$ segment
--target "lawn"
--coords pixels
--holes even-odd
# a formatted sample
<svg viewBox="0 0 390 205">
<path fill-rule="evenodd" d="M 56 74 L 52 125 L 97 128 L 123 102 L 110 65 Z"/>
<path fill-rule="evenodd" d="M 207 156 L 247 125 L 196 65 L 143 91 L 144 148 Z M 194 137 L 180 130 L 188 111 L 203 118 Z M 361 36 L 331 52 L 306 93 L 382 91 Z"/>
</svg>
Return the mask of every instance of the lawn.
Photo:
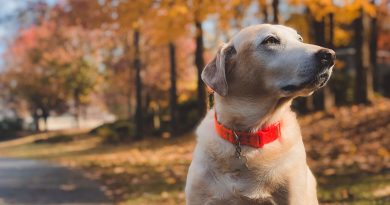
<svg viewBox="0 0 390 205">
<path fill-rule="evenodd" d="M 83 171 L 87 177 L 100 181 L 103 189 L 107 195 L 120 204 L 184 204 L 184 195 L 183 190 L 187 171 L 195 143 L 195 136 L 191 133 L 173 139 L 151 138 L 127 145 L 109 145 L 102 143 L 102 138 L 89 134 L 84 130 L 72 130 L 33 135 L 18 139 L 0 142 L 0 156 L 30 158 L 48 160 L 75 169 Z M 390 156 L 389 152 L 390 142 L 390 101 L 380 100 L 369 106 L 340 107 L 330 113 L 318 112 L 299 118 L 302 128 L 306 149 L 308 153 L 308 162 L 317 177 L 319 188 L 318 194 L 322 204 L 390 204 Z"/>
</svg>

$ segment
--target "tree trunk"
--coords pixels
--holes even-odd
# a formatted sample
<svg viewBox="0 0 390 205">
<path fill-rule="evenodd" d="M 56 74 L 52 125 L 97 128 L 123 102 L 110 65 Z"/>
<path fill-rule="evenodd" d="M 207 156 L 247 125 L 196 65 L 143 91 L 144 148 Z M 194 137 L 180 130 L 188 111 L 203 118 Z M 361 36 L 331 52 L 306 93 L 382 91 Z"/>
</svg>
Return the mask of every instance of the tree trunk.
<svg viewBox="0 0 390 205">
<path fill-rule="evenodd" d="M 368 100 L 365 94 L 366 92 L 366 85 L 365 87 L 366 82 L 364 76 L 364 72 L 362 55 L 363 39 L 363 20 L 362 16 L 359 16 L 354 22 L 354 35 L 356 55 L 355 76 L 355 82 L 354 99 L 356 103 L 364 103 Z"/>
<path fill-rule="evenodd" d="M 316 44 L 320 46 L 325 46 L 325 19 L 320 20 L 322 21 L 317 21 L 317 20 L 313 18 L 312 20 L 314 40 L 315 44 Z M 311 96 L 308 98 L 313 98 L 311 99 L 307 99 L 307 103 L 313 103 L 313 105 L 312 106 L 308 106 L 308 111 L 319 110 L 320 110 L 324 109 L 324 105 L 325 93 L 324 89 L 320 89 Z"/>
<path fill-rule="evenodd" d="M 203 83 L 201 78 L 201 74 L 205 65 L 203 57 L 203 49 L 204 51 L 203 44 L 203 34 L 202 23 L 198 20 L 195 21 L 196 33 L 196 43 L 195 58 L 195 62 L 197 69 L 198 78 L 197 81 L 198 101 L 198 105 L 199 117 L 203 116 L 207 110 L 206 95 L 205 87 Z"/>
<path fill-rule="evenodd" d="M 260 5 L 262 7 L 260 8 L 263 15 L 263 19 L 264 17 L 263 22 L 265 23 L 269 23 L 269 19 L 268 16 L 269 18 L 268 11 L 267 2 L 264 3 Z"/>
<path fill-rule="evenodd" d="M 371 18 L 371 22 L 370 42 L 370 61 L 373 71 L 373 89 L 378 92 L 380 88 L 379 79 L 380 75 L 379 77 L 377 62 L 377 47 L 378 31 L 377 18 L 376 16 Z M 375 1 L 373 0 L 370 2 L 375 5 Z"/>
<path fill-rule="evenodd" d="M 307 97 L 305 103 L 305 107 L 306 107 L 305 111 L 308 112 L 313 111 L 315 110 L 314 105 L 314 98 L 312 94 L 311 96 Z"/>
<path fill-rule="evenodd" d="M 328 85 L 323 88 L 323 107 L 326 112 L 330 112 L 333 107 L 334 107 L 335 103 L 335 97 L 333 92 L 332 91 L 330 86 Z M 329 15 L 329 38 L 328 47 L 332 49 L 334 49 L 334 15 L 335 14 L 331 13 Z"/>
<path fill-rule="evenodd" d="M 279 10 L 278 5 L 279 7 L 279 0 L 274 0 L 272 1 L 273 17 L 273 22 L 274 24 L 278 24 L 279 22 Z"/>
<path fill-rule="evenodd" d="M 130 86 L 127 87 L 126 95 L 126 99 L 127 109 L 126 107 L 127 117 L 126 115 L 127 119 L 131 120 L 129 119 L 131 119 L 133 115 L 132 110 L 131 95 L 132 94 Z M 127 79 L 131 79 L 130 77 L 132 76 L 129 74 L 129 78 Z"/>
<path fill-rule="evenodd" d="M 325 21 L 323 18 L 321 21 L 317 21 L 314 19 L 313 18 L 314 35 L 314 40 L 316 44 L 321 46 L 325 46 Z"/>
<path fill-rule="evenodd" d="M 47 132 L 48 130 L 48 116 L 43 116 L 44 126 L 44 132 Z"/>
<path fill-rule="evenodd" d="M 370 103 L 370 83 L 371 83 L 370 79 L 371 75 L 370 71 L 369 49 L 367 34 L 367 20 L 366 20 L 362 9 L 361 8 L 360 15 L 354 22 L 355 44 L 356 55 L 355 78 L 355 93 L 354 97 L 355 99 L 355 103 L 363 103 L 365 104 Z"/>
<path fill-rule="evenodd" d="M 73 96 L 74 102 L 74 113 L 75 111 L 74 115 L 76 123 L 76 128 L 80 128 L 80 98 L 78 90 L 76 89 L 74 92 Z"/>
<path fill-rule="evenodd" d="M 35 131 L 38 132 L 40 131 L 39 121 L 40 115 L 39 117 L 38 110 L 36 109 L 34 109 L 33 114 L 33 122 Z"/>
<path fill-rule="evenodd" d="M 177 134 L 177 123 L 176 119 L 177 103 L 177 98 L 176 79 L 176 48 L 174 44 L 175 43 L 170 42 L 169 45 L 170 68 L 170 80 L 171 84 L 170 93 L 170 106 L 171 122 L 170 120 L 171 128 L 171 135 L 174 136 Z"/>
<path fill-rule="evenodd" d="M 364 28 L 367 28 L 363 31 L 365 32 L 364 34 L 366 37 L 363 42 L 364 58 L 364 68 L 366 69 L 367 89 L 367 93 L 368 103 L 371 103 L 374 98 L 374 90 L 373 71 L 373 66 L 371 58 L 371 53 L 370 49 L 371 45 L 370 46 L 371 40 L 371 35 L 370 30 L 371 26 L 371 22 L 370 18 L 366 15 L 364 16 L 363 17 L 363 22 Z"/>
<path fill-rule="evenodd" d="M 48 131 L 48 123 L 47 123 L 49 115 L 49 111 L 47 109 L 43 108 L 41 108 L 41 117 L 43 120 L 43 127 L 44 125 L 43 131 L 46 132 Z"/>
<path fill-rule="evenodd" d="M 132 103 L 131 99 L 132 95 L 132 91 L 131 86 L 128 86 L 126 92 L 126 99 L 127 109 L 126 107 L 127 115 L 127 119 L 131 120 L 133 116 L 132 107 Z M 125 46 L 124 51 L 125 53 L 129 53 L 130 49 L 129 33 L 125 32 L 127 33 L 124 36 L 124 44 Z M 132 71 L 131 69 L 127 69 L 126 75 L 127 74 L 129 81 L 133 77 L 132 75 Z M 127 63 L 129 63 L 131 62 L 127 59 L 129 58 L 127 57 L 125 58 Z"/>
<path fill-rule="evenodd" d="M 138 30 L 134 30 L 134 38 L 133 40 L 135 52 L 134 53 L 134 60 L 133 65 L 136 71 L 135 76 L 136 97 L 136 111 L 135 115 L 136 127 L 135 140 L 139 140 L 143 138 L 143 120 L 142 99 L 142 81 L 140 73 L 141 71 L 140 49 L 139 40 L 140 42 L 140 34 Z"/>
</svg>

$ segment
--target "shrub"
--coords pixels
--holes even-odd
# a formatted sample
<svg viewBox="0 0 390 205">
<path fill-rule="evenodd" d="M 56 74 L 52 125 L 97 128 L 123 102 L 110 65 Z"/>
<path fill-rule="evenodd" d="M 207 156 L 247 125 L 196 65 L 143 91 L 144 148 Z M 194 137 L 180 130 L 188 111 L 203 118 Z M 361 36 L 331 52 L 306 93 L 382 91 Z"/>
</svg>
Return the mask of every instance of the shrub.
<svg viewBox="0 0 390 205">
<path fill-rule="evenodd" d="M 179 114 L 178 118 L 178 122 L 180 122 L 180 131 L 182 132 L 186 132 L 193 129 L 199 121 L 201 117 L 200 115 L 199 117 L 198 105 L 198 101 L 195 99 L 189 99 L 189 100 L 179 104 L 178 107 L 178 114 Z"/>
<path fill-rule="evenodd" d="M 135 135 L 135 131 L 134 124 L 131 122 L 127 120 L 119 120 L 112 123 L 107 123 L 100 126 L 90 131 L 91 134 L 97 135 L 103 138 L 106 143 L 109 143 L 114 144 L 127 141 L 131 141 L 133 140 Z"/>
<path fill-rule="evenodd" d="M 17 132 L 20 131 L 22 131 L 23 127 L 23 120 L 19 118 L 5 118 L 1 120 L 0 121 L 0 139 L 5 139 L 15 137 Z"/>
</svg>

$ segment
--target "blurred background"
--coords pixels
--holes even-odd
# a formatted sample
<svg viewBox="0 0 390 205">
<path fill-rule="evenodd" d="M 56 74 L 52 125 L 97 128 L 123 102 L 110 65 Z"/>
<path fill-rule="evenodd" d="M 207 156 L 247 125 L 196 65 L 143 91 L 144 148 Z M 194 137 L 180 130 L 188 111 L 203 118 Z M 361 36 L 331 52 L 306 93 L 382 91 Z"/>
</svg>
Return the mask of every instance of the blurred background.
<svg viewBox="0 0 390 205">
<path fill-rule="evenodd" d="M 390 203 L 390 99 L 390 0 L 234 0 L 230 1 L 188 0 L 0 0 L 0 156 L 39 159 L 43 159 L 72 168 L 78 168 L 90 178 L 98 180 L 106 196 L 117 203 L 132 204 L 184 204 L 183 190 L 185 178 L 195 141 L 193 130 L 212 104 L 212 97 L 199 77 L 205 65 L 214 55 L 219 45 L 227 41 L 243 27 L 263 23 L 283 24 L 295 28 L 303 37 L 304 41 L 334 49 L 338 57 L 333 75 L 327 86 L 310 97 L 296 99 L 292 108 L 298 113 L 310 165 L 319 181 L 319 198 L 325 204 L 383 204 Z"/>
</svg>

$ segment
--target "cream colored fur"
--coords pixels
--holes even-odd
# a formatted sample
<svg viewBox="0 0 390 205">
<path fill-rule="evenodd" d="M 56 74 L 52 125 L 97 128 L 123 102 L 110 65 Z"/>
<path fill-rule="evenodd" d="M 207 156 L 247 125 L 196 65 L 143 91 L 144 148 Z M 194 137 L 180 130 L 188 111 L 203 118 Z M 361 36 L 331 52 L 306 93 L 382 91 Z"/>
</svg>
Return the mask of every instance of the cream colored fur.
<svg viewBox="0 0 390 205">
<path fill-rule="evenodd" d="M 299 126 L 295 114 L 289 109 L 293 98 L 300 95 L 308 95 L 319 87 L 307 86 L 297 91 L 288 93 L 279 89 L 283 83 L 294 83 L 302 81 L 299 69 L 311 70 L 315 68 L 312 55 L 321 47 L 300 42 L 295 31 L 287 27 L 266 24 L 247 28 L 238 33 L 229 43 L 223 45 L 217 56 L 214 64 L 210 63 L 209 66 L 217 66 L 211 69 L 227 69 L 216 71 L 210 76 L 202 76 L 206 83 L 215 89 L 215 109 L 210 110 L 197 128 L 197 143 L 188 173 L 185 191 L 187 205 L 219 204 L 223 205 L 272 204 L 312 205 L 318 204 L 316 193 L 316 180 L 307 165 L 305 151 Z M 217 135 L 214 126 L 214 115 L 216 111 L 219 121 L 226 126 L 236 130 L 251 130 L 255 131 L 275 122 L 281 122 L 281 137 L 277 140 L 258 149 L 247 146 L 242 146 L 242 153 L 244 160 L 236 158 L 234 146 Z M 279 37 L 284 44 L 279 47 L 272 45 L 261 45 L 260 43 L 270 33 Z M 224 53 L 229 46 L 236 51 L 232 54 Z M 208 79 L 218 75 L 227 79 Z M 221 65 L 221 59 L 225 62 L 225 58 L 232 58 L 225 63 Z M 217 90 L 222 90 L 220 95 Z"/>
</svg>

